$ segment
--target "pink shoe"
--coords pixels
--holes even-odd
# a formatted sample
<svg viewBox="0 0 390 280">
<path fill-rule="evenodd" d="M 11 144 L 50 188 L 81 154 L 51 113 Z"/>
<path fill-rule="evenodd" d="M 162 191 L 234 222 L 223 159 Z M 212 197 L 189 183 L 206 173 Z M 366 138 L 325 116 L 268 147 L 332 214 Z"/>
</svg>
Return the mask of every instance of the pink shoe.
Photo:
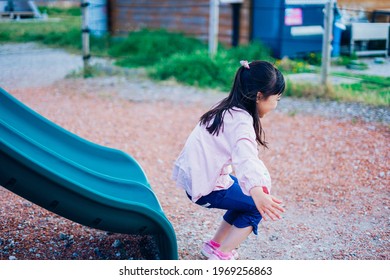
<svg viewBox="0 0 390 280">
<path fill-rule="evenodd" d="M 221 250 L 215 249 L 212 254 L 208 259 L 211 260 L 235 260 L 235 258 L 232 252 L 226 253 L 219 251 Z"/>
<path fill-rule="evenodd" d="M 202 247 L 201 252 L 205 257 L 210 258 L 214 251 L 217 250 L 220 246 L 220 244 L 212 240 L 205 242 Z M 236 250 L 232 250 L 231 252 L 235 260 L 239 258 L 239 256 Z"/>
</svg>

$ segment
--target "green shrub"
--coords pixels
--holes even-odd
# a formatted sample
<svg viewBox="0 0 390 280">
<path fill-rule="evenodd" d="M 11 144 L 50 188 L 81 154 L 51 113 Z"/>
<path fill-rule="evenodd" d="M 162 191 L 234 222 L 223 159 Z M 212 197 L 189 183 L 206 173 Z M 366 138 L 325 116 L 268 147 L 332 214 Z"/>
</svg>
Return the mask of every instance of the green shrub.
<svg viewBox="0 0 390 280">
<path fill-rule="evenodd" d="M 385 78 L 381 77 L 360 75 L 362 79 L 361 81 L 356 83 L 335 85 L 329 84 L 325 86 L 318 84 L 299 82 L 294 82 L 288 79 L 285 94 L 287 96 L 291 96 L 300 98 L 313 99 L 319 98 L 323 99 L 334 100 L 345 102 L 358 102 L 378 106 L 390 106 L 390 78 Z"/>
<path fill-rule="evenodd" d="M 65 33 L 53 31 L 49 32 L 47 36 L 36 38 L 36 41 L 40 41 L 45 44 L 54 46 L 63 47 L 70 47 L 76 49 L 81 49 L 81 30 L 78 28 L 72 28 Z M 30 35 L 33 36 L 41 36 L 41 34 L 33 34 L 35 35 Z"/>
<path fill-rule="evenodd" d="M 227 89 L 233 77 L 225 72 L 225 68 L 214 59 L 211 58 L 206 51 L 199 51 L 189 55 L 179 54 L 175 54 L 168 58 L 161 61 L 160 63 L 149 69 L 149 75 L 153 78 L 163 80 L 173 78 L 180 82 L 195 86 Z"/>
<path fill-rule="evenodd" d="M 65 8 L 57 7 L 39 6 L 38 8 L 41 13 L 46 13 L 49 17 L 66 16 L 81 16 L 81 11 L 80 7 L 73 7 Z"/>
<path fill-rule="evenodd" d="M 194 38 L 187 37 L 179 33 L 169 33 L 164 30 L 139 30 L 141 31 L 131 32 L 126 39 L 117 42 L 109 49 L 109 54 L 117 58 L 117 64 L 121 66 L 133 67 L 136 66 L 147 66 L 158 62 L 162 59 L 167 58 L 174 54 L 188 54 L 197 50 L 206 49 L 206 46 L 200 41 Z"/>
<path fill-rule="evenodd" d="M 322 57 L 321 53 L 316 53 L 312 52 L 304 56 L 304 61 L 311 65 L 320 66 L 322 62 Z"/>
<path fill-rule="evenodd" d="M 233 63 L 237 63 L 241 60 L 253 61 L 254 60 L 266 60 L 271 62 L 276 60 L 275 59 L 271 57 L 269 49 L 259 42 L 255 42 L 248 45 L 246 45 L 230 48 L 226 50 L 220 50 L 223 51 L 221 52 L 226 51 L 226 57 L 230 59 Z"/>
<path fill-rule="evenodd" d="M 275 64 L 277 68 L 281 71 L 286 74 L 294 73 L 298 73 L 313 72 L 313 67 L 307 64 L 306 62 L 298 60 L 292 60 L 288 58 L 284 58 L 280 60 L 277 60 Z"/>
<path fill-rule="evenodd" d="M 332 60 L 332 65 L 347 66 L 351 61 L 359 59 L 358 58 L 355 53 L 350 56 L 340 56 Z"/>
<path fill-rule="evenodd" d="M 226 91 L 229 91 L 232 85 L 236 71 L 240 67 L 239 60 L 246 60 L 250 61 L 257 60 L 270 60 L 270 51 L 257 42 L 249 45 L 227 49 L 221 46 L 214 57 L 210 57 L 206 49 L 187 54 L 179 53 L 163 60 L 159 63 L 149 70 L 149 74 L 152 78 L 162 80 L 173 78 L 180 82 L 191 85 L 202 87 L 208 87 L 215 88 Z"/>
</svg>

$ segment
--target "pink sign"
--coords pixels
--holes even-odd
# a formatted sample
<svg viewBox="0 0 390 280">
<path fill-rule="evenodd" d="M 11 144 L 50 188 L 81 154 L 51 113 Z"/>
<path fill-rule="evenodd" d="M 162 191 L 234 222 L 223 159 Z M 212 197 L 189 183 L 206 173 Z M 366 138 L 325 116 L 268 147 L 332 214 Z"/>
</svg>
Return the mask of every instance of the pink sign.
<svg viewBox="0 0 390 280">
<path fill-rule="evenodd" d="M 286 8 L 285 11 L 285 25 L 289 26 L 294 25 L 302 25 L 303 21 L 302 10 L 301 8 Z"/>
</svg>

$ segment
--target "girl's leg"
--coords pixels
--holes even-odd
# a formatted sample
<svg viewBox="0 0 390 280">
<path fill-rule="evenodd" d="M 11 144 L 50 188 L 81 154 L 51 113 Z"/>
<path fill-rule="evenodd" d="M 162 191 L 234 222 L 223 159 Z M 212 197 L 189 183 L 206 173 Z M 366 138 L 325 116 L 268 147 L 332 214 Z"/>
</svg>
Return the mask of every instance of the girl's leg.
<svg viewBox="0 0 390 280">
<path fill-rule="evenodd" d="M 199 199 L 196 203 L 203 206 L 208 204 L 207 208 L 216 208 L 228 210 L 225 214 L 222 222 L 212 240 L 221 244 L 218 251 L 225 252 L 230 252 L 238 247 L 249 235 L 253 231 L 256 235 L 258 224 L 262 218 L 252 198 L 244 194 L 243 193 L 236 179 L 232 177 L 235 182 L 228 190 L 215 191 L 206 196 Z"/>
<path fill-rule="evenodd" d="M 253 229 L 251 225 L 245 228 L 238 228 L 228 223 L 223 219 L 220 225 L 212 240 L 220 244 L 221 244 L 220 251 L 225 252 L 229 252 L 238 247 L 249 235 Z"/>
<path fill-rule="evenodd" d="M 242 193 L 242 191 L 236 179 L 233 177 L 235 179 L 235 183 L 227 190 L 213 192 L 209 196 L 202 198 L 199 204 L 202 205 L 209 204 L 208 208 L 216 208 L 229 210 L 225 214 L 222 222 L 213 238 L 214 241 L 220 244 L 219 250 L 222 252 L 230 252 L 238 247 L 249 235 L 252 231 L 257 235 L 257 226 L 261 219 L 261 216 L 252 198 Z"/>
<path fill-rule="evenodd" d="M 225 222 L 227 224 L 230 226 L 230 230 L 221 243 L 221 245 L 219 248 L 220 251 L 225 253 L 230 252 L 239 246 L 249 235 L 252 231 L 253 230 L 252 226 L 250 226 L 243 228 L 239 228 L 231 225 Z"/>
<path fill-rule="evenodd" d="M 223 242 L 230 232 L 232 228 L 232 225 L 231 225 L 224 220 L 223 219 L 219 227 L 212 240 L 220 244 Z"/>
</svg>

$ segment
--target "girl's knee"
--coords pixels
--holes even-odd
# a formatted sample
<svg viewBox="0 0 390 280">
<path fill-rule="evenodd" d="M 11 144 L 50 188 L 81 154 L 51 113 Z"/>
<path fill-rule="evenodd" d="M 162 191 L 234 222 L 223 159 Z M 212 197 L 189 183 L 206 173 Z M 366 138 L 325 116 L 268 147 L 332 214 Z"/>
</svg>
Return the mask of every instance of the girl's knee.
<svg viewBox="0 0 390 280">
<path fill-rule="evenodd" d="M 242 212 L 238 215 L 235 217 L 234 221 L 231 219 L 227 219 L 229 220 L 227 222 L 239 228 L 244 228 L 250 226 L 252 226 L 254 234 L 258 235 L 257 234 L 257 230 L 258 226 L 262 218 L 261 214 L 257 211 L 253 211 L 251 212 Z M 230 218 L 233 216 L 229 216 L 229 218 Z"/>
</svg>

